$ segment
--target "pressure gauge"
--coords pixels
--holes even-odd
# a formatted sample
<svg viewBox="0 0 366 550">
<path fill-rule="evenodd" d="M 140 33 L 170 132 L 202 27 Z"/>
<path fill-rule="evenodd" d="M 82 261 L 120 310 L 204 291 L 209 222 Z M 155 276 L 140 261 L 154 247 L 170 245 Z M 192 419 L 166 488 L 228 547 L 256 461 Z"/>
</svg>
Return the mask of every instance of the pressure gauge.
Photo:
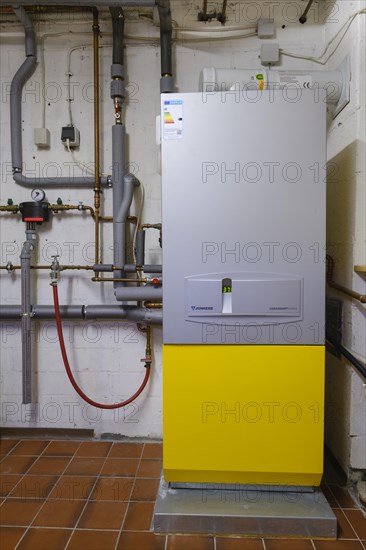
<svg viewBox="0 0 366 550">
<path fill-rule="evenodd" d="M 40 202 L 44 201 L 45 197 L 45 193 L 44 190 L 40 189 L 33 189 L 31 192 L 31 197 L 33 201 Z"/>
</svg>

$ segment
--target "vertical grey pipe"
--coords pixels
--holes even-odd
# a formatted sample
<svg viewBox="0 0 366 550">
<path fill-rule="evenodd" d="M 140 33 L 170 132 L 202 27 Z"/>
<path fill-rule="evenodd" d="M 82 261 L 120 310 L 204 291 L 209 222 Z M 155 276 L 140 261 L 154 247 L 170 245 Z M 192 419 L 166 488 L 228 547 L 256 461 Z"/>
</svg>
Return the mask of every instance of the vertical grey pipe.
<svg viewBox="0 0 366 550">
<path fill-rule="evenodd" d="M 160 89 L 161 93 L 169 93 L 173 92 L 174 85 L 172 63 L 172 24 L 170 4 L 170 0 L 157 0 L 160 23 L 160 35 L 161 57 L 161 74 Z"/>
<path fill-rule="evenodd" d="M 26 235 L 26 240 L 23 244 L 20 257 L 21 269 L 21 324 L 22 346 L 22 401 L 24 405 L 32 402 L 32 356 L 31 333 L 31 271 L 30 269 L 32 256 L 35 246 L 35 240 L 36 236 L 35 231 L 34 224 L 27 224 Z"/>
<path fill-rule="evenodd" d="M 125 220 L 120 219 L 119 215 L 124 193 L 124 177 L 125 155 L 125 126 L 121 124 L 117 124 L 112 127 L 112 168 L 113 190 L 113 262 L 115 266 L 123 266 L 125 263 Z M 117 270 L 113 272 L 115 278 L 121 278 L 125 275 L 122 270 Z M 114 283 L 116 287 L 120 283 Z"/>
<path fill-rule="evenodd" d="M 141 267 L 144 266 L 145 262 L 145 232 L 142 228 L 137 231 L 136 240 L 136 249 L 135 253 L 136 257 L 136 263 L 137 267 Z"/>
</svg>

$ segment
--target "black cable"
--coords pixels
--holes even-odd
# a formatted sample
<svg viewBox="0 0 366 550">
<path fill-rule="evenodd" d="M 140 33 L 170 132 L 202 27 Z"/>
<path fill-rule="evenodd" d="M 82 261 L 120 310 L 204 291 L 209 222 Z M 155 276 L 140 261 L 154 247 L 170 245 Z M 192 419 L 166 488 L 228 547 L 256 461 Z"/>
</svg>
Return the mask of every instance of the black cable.
<svg viewBox="0 0 366 550">
<path fill-rule="evenodd" d="M 299 21 L 302 25 L 303 24 L 307 21 L 307 15 L 312 5 L 314 0 L 309 0 L 309 1 L 303 13 L 299 19 Z"/>
<path fill-rule="evenodd" d="M 364 379 L 366 382 L 366 369 L 360 361 L 340 343 L 334 341 L 327 337 L 326 340 L 346 358 L 355 368 Z"/>
</svg>

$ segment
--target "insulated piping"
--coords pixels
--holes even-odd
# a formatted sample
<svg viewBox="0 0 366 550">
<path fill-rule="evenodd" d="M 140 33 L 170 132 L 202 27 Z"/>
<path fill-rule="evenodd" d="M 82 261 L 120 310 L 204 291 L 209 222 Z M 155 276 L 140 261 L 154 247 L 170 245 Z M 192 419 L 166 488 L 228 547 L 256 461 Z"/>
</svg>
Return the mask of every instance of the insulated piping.
<svg viewBox="0 0 366 550">
<path fill-rule="evenodd" d="M 30 269 L 32 256 L 34 251 L 36 234 L 35 233 L 35 224 L 31 223 L 27 223 L 26 236 L 26 240 L 23 244 L 20 257 L 21 269 L 21 323 L 22 345 L 22 404 L 28 404 L 32 402 L 32 352 L 31 329 L 31 319 L 32 315 L 31 306 L 31 274 Z"/>
<path fill-rule="evenodd" d="M 139 322 L 147 324 L 158 325 L 162 325 L 162 311 L 151 310 L 148 308 L 111 304 L 112 305 L 80 305 L 76 306 L 64 305 L 60 306 L 61 319 L 88 321 L 105 320 L 124 320 L 134 322 Z M 22 307 L 19 305 L 0 305 L 0 321 L 20 321 L 22 316 Z M 31 305 L 31 317 L 35 320 L 54 320 L 55 316 L 54 307 L 46 305 Z"/>
<path fill-rule="evenodd" d="M 89 7 L 94 6 L 101 6 L 108 7 L 112 6 L 123 7 L 151 7 L 155 6 L 156 2 L 155 0 L 119 0 L 121 1 L 113 0 L 74 0 L 71 2 L 67 2 L 61 4 L 64 6 L 85 6 Z M 38 5 L 36 6 L 60 5 L 60 0 L 20 0 L 22 5 L 26 6 L 30 6 Z M 4 6 L 8 5 L 12 6 L 19 5 L 19 0 L 4 0 L 3 2 Z"/>
<path fill-rule="evenodd" d="M 172 24 L 170 4 L 170 0 L 157 0 L 160 23 L 160 36 L 161 58 L 161 72 L 160 89 L 161 93 L 169 93 L 173 92 L 174 85 L 172 63 Z"/>
<path fill-rule="evenodd" d="M 36 49 L 36 40 L 34 26 L 32 20 L 22 6 L 14 6 L 13 10 L 19 21 L 23 24 L 25 32 L 25 40 L 26 58 L 16 73 L 12 81 L 10 91 L 10 121 L 11 143 L 11 152 L 14 181 L 21 186 L 28 187 L 40 186 L 45 187 L 66 186 L 71 184 L 74 186 L 93 186 L 94 182 L 94 177 L 56 177 L 52 178 L 36 177 L 27 177 L 22 174 L 23 166 L 22 143 L 22 90 L 24 85 L 33 73 L 37 64 Z M 100 180 L 102 185 L 109 185 L 110 181 L 108 177 L 104 177 Z"/>
</svg>

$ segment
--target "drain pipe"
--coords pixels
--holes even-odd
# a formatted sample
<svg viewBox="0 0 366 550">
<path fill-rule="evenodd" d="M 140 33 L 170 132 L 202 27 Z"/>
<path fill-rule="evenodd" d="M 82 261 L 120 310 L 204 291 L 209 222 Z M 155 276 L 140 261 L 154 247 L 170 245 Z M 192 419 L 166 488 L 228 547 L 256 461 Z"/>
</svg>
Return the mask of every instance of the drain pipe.
<svg viewBox="0 0 366 550">
<path fill-rule="evenodd" d="M 111 73 L 111 84 L 110 95 L 114 103 L 114 113 L 115 123 L 112 129 L 112 168 L 113 190 L 113 258 L 115 266 L 124 266 L 125 262 L 125 250 L 126 238 L 125 227 L 126 217 L 123 217 L 125 213 L 128 199 L 127 194 L 131 192 L 130 185 L 124 185 L 125 167 L 125 126 L 122 121 L 122 105 L 125 95 L 124 79 L 125 75 L 123 58 L 124 16 L 122 8 L 110 7 L 110 14 L 112 19 L 113 43 Z M 124 278 L 125 274 L 123 270 L 114 270 L 114 278 Z M 123 283 L 114 282 L 115 288 Z"/>
<path fill-rule="evenodd" d="M 75 306 L 65 305 L 60 305 L 60 314 L 62 319 L 87 321 L 110 320 L 124 320 L 128 321 L 154 325 L 162 325 L 162 312 L 161 310 L 132 306 L 125 306 L 114 304 L 109 305 L 79 305 Z M 22 305 L 0 305 L 0 321 L 20 321 L 22 318 Z M 31 316 L 33 320 L 55 320 L 55 311 L 53 306 L 47 305 L 31 305 Z"/>
<path fill-rule="evenodd" d="M 31 319 L 32 315 L 31 304 L 31 261 L 35 246 L 36 235 L 34 222 L 27 222 L 26 231 L 26 240 L 23 244 L 20 257 L 21 271 L 21 324 L 22 346 L 22 400 L 23 404 L 28 404 L 32 402 L 32 356 L 31 333 Z"/>
<path fill-rule="evenodd" d="M 163 93 L 172 93 L 174 89 L 173 73 L 172 66 L 172 24 L 170 4 L 170 0 L 157 0 L 160 23 L 160 35 L 161 57 L 161 69 L 160 92 Z"/>
<path fill-rule="evenodd" d="M 94 186 L 94 177 L 57 177 L 53 178 L 35 177 L 27 177 L 22 174 L 23 166 L 22 143 L 22 90 L 24 85 L 34 72 L 37 64 L 37 56 L 35 32 L 33 22 L 28 13 L 24 10 L 23 6 L 14 6 L 13 10 L 18 19 L 24 27 L 25 33 L 25 49 L 26 59 L 16 73 L 12 81 L 10 91 L 10 120 L 11 142 L 11 152 L 13 172 L 13 178 L 16 183 L 24 187 L 32 187 L 37 186 L 48 187 L 63 186 L 72 184 L 74 186 Z M 111 184 L 109 176 L 101 178 L 101 184 L 105 186 Z"/>
</svg>

